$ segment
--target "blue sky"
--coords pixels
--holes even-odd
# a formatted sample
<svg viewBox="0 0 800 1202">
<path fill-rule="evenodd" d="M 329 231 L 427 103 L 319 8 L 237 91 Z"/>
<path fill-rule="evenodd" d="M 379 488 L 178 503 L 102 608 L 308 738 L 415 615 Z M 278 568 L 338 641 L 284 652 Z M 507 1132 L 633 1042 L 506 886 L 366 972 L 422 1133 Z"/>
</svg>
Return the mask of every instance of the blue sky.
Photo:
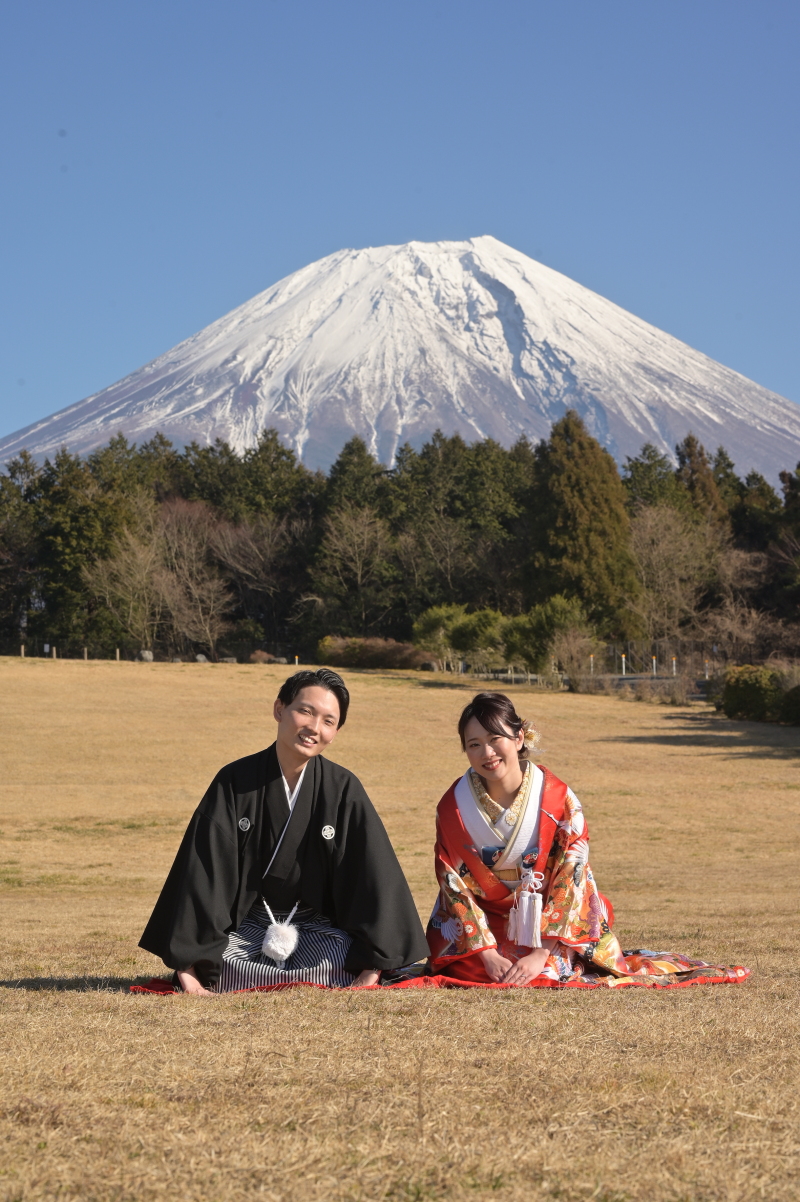
<svg viewBox="0 0 800 1202">
<path fill-rule="evenodd" d="M 103 388 L 297 268 L 340 248 L 494 234 L 771 389 L 800 402 L 798 342 L 800 7 L 795 0 L 626 2 L 482 0 L 288 0 L 43 2 L 5 4 L 0 26 L 0 437 Z"/>
</svg>

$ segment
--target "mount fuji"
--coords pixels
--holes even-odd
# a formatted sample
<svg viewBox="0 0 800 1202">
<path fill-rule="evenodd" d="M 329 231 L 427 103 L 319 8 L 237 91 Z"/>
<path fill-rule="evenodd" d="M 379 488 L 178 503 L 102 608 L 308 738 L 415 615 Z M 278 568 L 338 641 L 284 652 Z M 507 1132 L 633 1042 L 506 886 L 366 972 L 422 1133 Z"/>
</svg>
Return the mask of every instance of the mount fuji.
<svg viewBox="0 0 800 1202">
<path fill-rule="evenodd" d="M 120 431 L 138 443 L 161 431 L 178 445 L 224 438 L 239 452 L 254 444 L 262 428 L 273 426 L 309 467 L 329 467 L 346 441 L 357 434 L 386 465 L 406 440 L 418 448 L 438 428 L 471 440 L 492 437 L 507 447 L 521 435 L 540 440 L 567 408 L 576 408 L 595 437 L 621 462 L 648 441 L 672 456 L 675 444 L 691 431 L 712 451 L 724 444 L 742 474 L 755 468 L 775 483 L 779 469 L 792 468 L 800 457 L 800 406 L 768 391 L 562 275 L 487 235 L 461 242 L 417 243 L 337 252 L 294 273 L 135 372 L 98 393 L 0 440 L 0 459 L 26 448 L 40 458 L 66 444 L 74 452 L 87 452 Z"/>
</svg>

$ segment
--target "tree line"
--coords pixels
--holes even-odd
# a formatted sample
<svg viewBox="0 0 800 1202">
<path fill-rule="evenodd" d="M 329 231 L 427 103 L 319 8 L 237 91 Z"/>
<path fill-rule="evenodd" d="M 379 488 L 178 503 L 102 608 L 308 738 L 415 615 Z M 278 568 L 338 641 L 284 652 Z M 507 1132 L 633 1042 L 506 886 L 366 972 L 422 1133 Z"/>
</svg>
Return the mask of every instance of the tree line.
<svg viewBox="0 0 800 1202">
<path fill-rule="evenodd" d="M 577 413 L 569 410 L 538 445 L 523 438 L 508 450 L 489 439 L 472 443 L 438 432 L 418 450 L 404 445 L 390 470 L 378 464 L 358 437 L 347 443 L 327 475 L 308 470 L 270 429 L 242 455 L 222 441 L 178 450 L 161 434 L 137 447 L 120 435 L 84 458 L 63 449 L 41 466 L 25 451 L 9 462 L 0 478 L 0 647 L 18 654 L 20 642 L 39 655 L 47 642 L 66 655 L 112 656 L 150 650 L 159 656 L 247 654 L 254 649 L 311 660 L 323 638 L 413 641 L 440 661 L 456 656 L 524 664 L 533 671 L 560 641 L 562 659 L 609 641 L 703 640 L 728 661 L 800 652 L 800 466 L 780 472 L 780 492 L 755 471 L 741 478 L 723 447 L 711 455 L 691 433 L 676 447 L 676 463 L 648 444 L 619 471 L 611 455 L 589 434 Z"/>
</svg>

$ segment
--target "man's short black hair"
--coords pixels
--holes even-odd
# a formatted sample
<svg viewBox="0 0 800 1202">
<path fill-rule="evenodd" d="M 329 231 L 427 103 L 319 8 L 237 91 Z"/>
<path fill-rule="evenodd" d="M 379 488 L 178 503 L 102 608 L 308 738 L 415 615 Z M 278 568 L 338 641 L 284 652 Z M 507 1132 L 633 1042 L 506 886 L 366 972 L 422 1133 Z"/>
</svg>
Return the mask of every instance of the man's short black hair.
<svg viewBox="0 0 800 1202">
<path fill-rule="evenodd" d="M 336 672 L 326 668 L 321 668 L 314 671 L 309 669 L 298 671 L 285 681 L 278 694 L 278 699 L 285 705 L 291 704 L 302 689 L 309 687 L 321 687 L 331 692 L 336 696 L 339 706 L 340 714 L 337 729 L 341 728 L 345 723 L 350 701 L 349 692 L 342 679 Z"/>
</svg>

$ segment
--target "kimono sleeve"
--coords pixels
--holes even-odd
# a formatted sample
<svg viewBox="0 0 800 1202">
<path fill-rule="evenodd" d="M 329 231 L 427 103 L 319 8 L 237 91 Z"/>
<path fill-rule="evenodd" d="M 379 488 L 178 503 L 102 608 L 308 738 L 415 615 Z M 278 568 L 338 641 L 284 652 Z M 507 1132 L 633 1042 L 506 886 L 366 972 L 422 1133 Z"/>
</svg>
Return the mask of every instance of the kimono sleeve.
<svg viewBox="0 0 800 1202">
<path fill-rule="evenodd" d="M 235 805 L 231 786 L 223 776 L 217 776 L 190 822 L 139 946 L 160 957 L 168 967 L 178 970 L 194 967 L 204 985 L 214 984 L 220 975 L 228 934 L 234 923 L 240 879 L 238 846 L 235 834 Z"/>
<path fill-rule="evenodd" d="M 605 921 L 604 908 L 589 863 L 589 836 L 581 805 L 574 793 L 568 789 L 563 817 L 558 825 L 547 867 L 549 881 L 544 902 L 541 924 L 541 935 L 575 947 L 597 942 L 608 928 Z"/>
<path fill-rule="evenodd" d="M 345 963 L 345 970 L 356 975 L 365 969 L 389 970 L 407 965 L 427 956 L 427 946 L 418 914 L 405 878 L 382 822 L 358 780 L 351 775 L 344 785 L 336 843 L 337 860 L 333 872 L 332 886 L 336 924 L 353 939 Z"/>
<path fill-rule="evenodd" d="M 496 940 L 470 886 L 474 883 L 463 865 L 457 872 L 451 863 L 455 859 L 446 846 L 437 815 L 437 840 L 435 850 L 435 866 L 440 892 L 428 923 L 427 938 L 433 965 L 438 966 L 473 955 L 483 950 L 496 947 Z"/>
</svg>

